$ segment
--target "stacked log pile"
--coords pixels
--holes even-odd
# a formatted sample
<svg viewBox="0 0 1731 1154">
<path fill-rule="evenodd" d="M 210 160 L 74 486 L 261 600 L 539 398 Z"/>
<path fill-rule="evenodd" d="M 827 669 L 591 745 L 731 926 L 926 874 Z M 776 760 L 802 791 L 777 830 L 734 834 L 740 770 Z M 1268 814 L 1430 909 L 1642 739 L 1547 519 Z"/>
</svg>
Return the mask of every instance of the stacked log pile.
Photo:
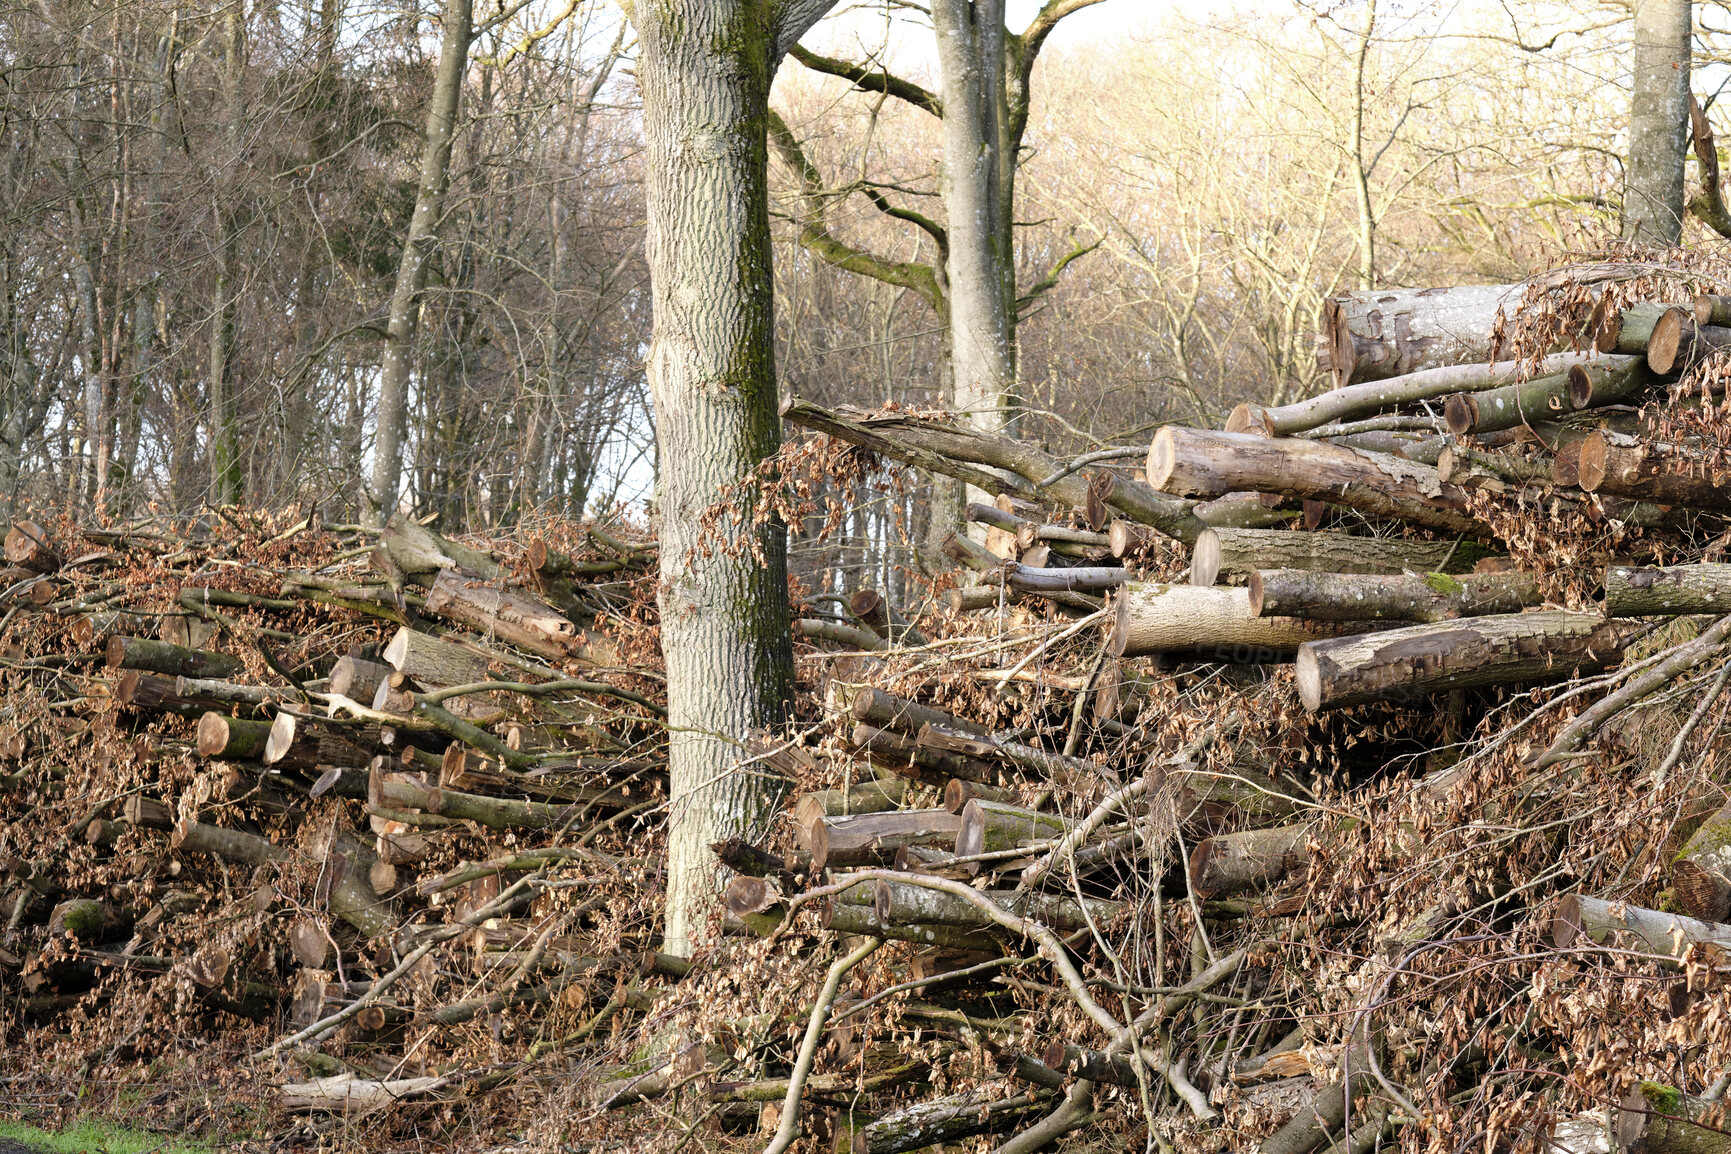
<svg viewBox="0 0 1731 1154">
<path fill-rule="evenodd" d="M 738 734 L 741 767 L 786 789 L 774 824 L 719 843 L 713 936 L 689 958 L 667 955 L 658 936 L 667 792 L 651 542 L 578 525 L 466 545 L 399 518 L 383 531 L 233 518 L 187 535 L 16 524 L 7 541 L 5 787 L 18 818 L 4 832 L 1 959 L 13 1047 L 85 1021 L 111 1065 L 155 1052 L 134 1028 L 147 1009 L 265 1070 L 279 1108 L 314 1120 L 376 1114 L 389 1135 L 537 1086 L 548 1106 L 510 1140 L 587 1149 L 846 1150 L 1148 1148 L 1293 1154 L 1378 1148 L 1726 1150 L 1717 1104 L 1731 1078 L 1731 1022 L 1720 1011 L 1731 943 L 1731 820 L 1719 747 L 1731 674 L 1731 583 L 1714 393 L 1719 305 L 1661 306 L 1572 272 L 1524 287 L 1343 295 L 1327 312 L 1328 393 L 1070 459 L 930 413 L 830 411 L 794 400 L 785 415 L 830 440 L 788 454 L 777 483 L 818 488 L 797 469 L 844 450 L 962 478 L 985 494 L 942 550 L 961 576 L 906 602 L 832 578 L 797 611 L 800 690 L 787 731 Z M 1547 300 L 1555 325 L 1498 341 L 1504 322 Z"/>
</svg>

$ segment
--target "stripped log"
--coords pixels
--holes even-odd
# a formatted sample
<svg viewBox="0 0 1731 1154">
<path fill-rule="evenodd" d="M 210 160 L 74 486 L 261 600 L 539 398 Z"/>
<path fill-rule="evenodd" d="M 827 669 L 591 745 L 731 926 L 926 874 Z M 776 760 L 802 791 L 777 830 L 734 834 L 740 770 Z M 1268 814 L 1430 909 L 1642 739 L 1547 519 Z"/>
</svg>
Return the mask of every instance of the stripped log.
<svg viewBox="0 0 1731 1154">
<path fill-rule="evenodd" d="M 1607 568 L 1604 583 L 1604 612 L 1609 617 L 1659 616 L 1731 612 L 1731 564 L 1713 563 L 1667 567 L 1636 567 L 1612 565 Z"/>
<path fill-rule="evenodd" d="M 1612 436 L 1596 431 L 1581 442 L 1578 470 L 1580 487 L 1585 491 L 1662 504 L 1686 507 L 1731 515 L 1731 487 L 1715 477 L 1707 462 L 1673 447 L 1644 443 L 1614 444 Z"/>
<path fill-rule="evenodd" d="M 1279 616 L 1328 621 L 1386 620 L 1432 622 L 1468 617 L 1516 613 L 1543 600 L 1532 576 L 1521 573 L 1466 575 L 1457 578 L 1444 574 L 1361 575 L 1283 569 L 1252 572 L 1248 587 L 1251 611 L 1262 617 Z"/>
<path fill-rule="evenodd" d="M 1469 573 L 1490 551 L 1470 541 L 1417 541 L 1394 538 L 1354 536 L 1343 533 L 1245 529 L 1211 529 L 1200 535 L 1193 550 L 1190 581 L 1195 586 L 1213 586 L 1223 577 L 1244 577 L 1261 569 L 1304 569 L 1341 573 L 1396 574 L 1407 572 Z"/>
<path fill-rule="evenodd" d="M 1165 426 L 1154 435 L 1147 462 L 1148 481 L 1160 490 L 1186 496 L 1208 497 L 1245 489 L 1292 495 L 1342 505 L 1370 515 L 1396 518 L 1418 526 L 1478 537 L 1492 537 L 1492 529 L 1467 511 L 1468 492 L 1440 481 L 1434 468 L 1390 454 L 1366 452 L 1318 441 L 1267 437 Z"/>
<path fill-rule="evenodd" d="M 1561 611 L 1542 611 L 1418 625 L 1371 635 L 1309 642 L 1298 651 L 1297 678 L 1300 699 L 1308 710 L 1315 711 L 1384 700 L 1405 701 L 1449 690 L 1559 679 L 1579 670 L 1601 669 L 1617 660 L 1635 627 L 1596 615 Z"/>
<path fill-rule="evenodd" d="M 1169 654 L 1222 663 L 1265 663 L 1291 660 L 1305 643 L 1375 628 L 1372 624 L 1310 621 L 1287 617 L 1260 617 L 1253 611 L 1248 589 L 1132 582 L 1123 587 L 1116 604 L 1116 616 L 1109 643 L 1111 654 L 1117 657 Z"/>
</svg>

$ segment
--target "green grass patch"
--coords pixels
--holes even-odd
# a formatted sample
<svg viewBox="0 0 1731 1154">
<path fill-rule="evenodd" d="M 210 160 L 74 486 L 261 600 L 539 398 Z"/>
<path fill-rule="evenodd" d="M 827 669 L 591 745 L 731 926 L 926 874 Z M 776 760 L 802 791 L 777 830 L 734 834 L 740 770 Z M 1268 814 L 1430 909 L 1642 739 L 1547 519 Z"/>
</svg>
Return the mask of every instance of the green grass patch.
<svg viewBox="0 0 1731 1154">
<path fill-rule="evenodd" d="M 57 1132 L 44 1130 L 21 1123 L 0 1120 L 0 1139 L 22 1144 L 49 1154 L 211 1154 L 211 1146 L 161 1134 L 135 1130 L 91 1120 L 82 1121 L 65 1130 Z"/>
</svg>

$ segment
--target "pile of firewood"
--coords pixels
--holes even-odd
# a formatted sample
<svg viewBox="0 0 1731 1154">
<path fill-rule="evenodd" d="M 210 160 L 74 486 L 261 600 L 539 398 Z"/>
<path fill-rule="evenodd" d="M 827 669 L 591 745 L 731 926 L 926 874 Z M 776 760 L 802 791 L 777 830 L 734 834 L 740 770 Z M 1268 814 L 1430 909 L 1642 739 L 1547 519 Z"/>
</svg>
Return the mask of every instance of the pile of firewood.
<svg viewBox="0 0 1731 1154">
<path fill-rule="evenodd" d="M 1713 1010 L 1731 943 L 1731 819 L 1716 753 L 1731 660 L 1731 565 L 1715 564 L 1731 514 L 1714 427 L 1714 350 L 1731 347 L 1731 301 L 1709 296 L 1683 308 L 1632 300 L 1603 267 L 1522 286 L 1350 294 L 1332 300 L 1320 347 L 1336 388 L 1290 406 L 1237 408 L 1224 431 L 1166 426 L 1146 445 L 1067 458 L 933 414 L 833 412 L 792 400 L 788 419 L 879 458 L 957 477 L 980 492 L 944 549 L 962 580 L 904 606 L 867 587 L 800 606 L 800 694 L 788 732 L 737 734 L 754 772 L 784 778 L 787 801 L 773 829 L 713 846 L 726 872 L 715 942 L 690 959 L 661 953 L 657 922 L 668 783 L 653 612 L 655 546 L 588 528 L 464 546 L 399 517 L 381 533 L 311 522 L 50 532 L 20 521 L 6 540 L 4 777 L 16 818 L 0 838 L 0 962 L 15 1053 L 75 1014 L 102 1023 L 110 1055 L 134 1051 L 139 990 L 187 1023 L 224 1023 L 271 1065 L 281 1106 L 320 1117 L 457 1102 L 530 1075 L 559 1074 L 558 1143 L 577 1149 L 672 1148 L 669 1125 L 742 1150 L 805 1143 L 878 1154 L 1002 1134 L 1004 1152 L 1095 1138 L 1105 1147 L 1367 1151 L 1379 1145 L 1720 1151 L 1731 1029 Z M 1504 330 L 1548 301 L 1554 323 L 1537 338 Z"/>
</svg>

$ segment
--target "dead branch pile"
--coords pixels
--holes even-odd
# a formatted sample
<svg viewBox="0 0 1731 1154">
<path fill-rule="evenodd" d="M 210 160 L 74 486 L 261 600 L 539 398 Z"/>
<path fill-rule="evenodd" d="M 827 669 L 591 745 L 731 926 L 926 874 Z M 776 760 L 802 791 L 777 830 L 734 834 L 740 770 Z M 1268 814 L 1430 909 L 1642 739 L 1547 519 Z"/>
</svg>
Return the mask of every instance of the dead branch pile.
<svg viewBox="0 0 1731 1154">
<path fill-rule="evenodd" d="M 80 1021 L 79 1060 L 101 1066 L 150 1056 L 141 1012 L 244 1038 L 286 1110 L 405 1119 L 534 1084 L 549 1102 L 527 1137 L 566 1149 L 995 1149 L 1374 1150 L 1724 1150 L 1731 1018 L 1722 1012 L 1731 936 L 1731 822 L 1719 752 L 1731 653 L 1726 367 L 1731 303 L 1709 294 L 1675 307 L 1687 271 L 1624 263 L 1571 269 L 1520 287 L 1343 295 L 1320 342 L 1339 387 L 1288 407 L 1238 410 L 1226 431 L 1167 427 L 1143 445 L 1066 458 L 932 414 L 833 412 L 794 400 L 785 415 L 826 435 L 789 448 L 766 483 L 809 494 L 813 477 L 865 477 L 866 455 L 958 476 L 989 497 L 968 507 L 978 531 L 945 544 L 969 580 L 915 605 L 844 587 L 802 600 L 799 719 L 786 734 L 738 734 L 742 768 L 784 780 L 788 803 L 775 827 L 716 845 L 726 887 L 716 942 L 689 960 L 656 952 L 665 781 L 650 545 L 583 528 L 464 547 L 399 518 L 383 532 L 235 520 L 194 538 L 14 525 L 6 592 L 8 798 L 0 949 L 14 1053 Z"/>
</svg>

